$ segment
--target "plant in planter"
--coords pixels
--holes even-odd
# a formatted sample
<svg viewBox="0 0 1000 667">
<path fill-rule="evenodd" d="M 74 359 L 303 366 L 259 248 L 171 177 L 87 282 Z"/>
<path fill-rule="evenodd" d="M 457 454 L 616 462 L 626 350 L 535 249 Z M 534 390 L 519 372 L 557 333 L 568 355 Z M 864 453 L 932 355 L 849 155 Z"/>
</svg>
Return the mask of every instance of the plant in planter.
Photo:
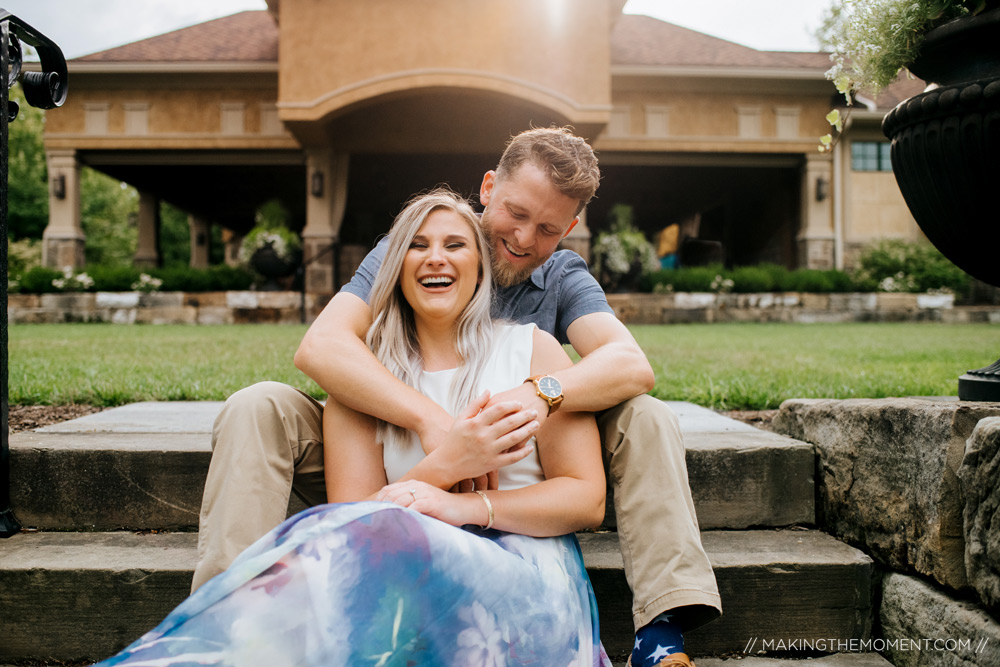
<svg viewBox="0 0 1000 667">
<path fill-rule="evenodd" d="M 826 73 L 850 104 L 857 93 L 876 95 L 893 82 L 904 69 L 909 69 L 918 58 L 926 35 L 929 31 L 959 17 L 978 14 L 997 2 L 987 0 L 842 0 L 831 7 L 818 34 L 821 44 L 832 50 L 831 59 L 835 65 Z"/>
<path fill-rule="evenodd" d="M 635 291 L 643 274 L 659 270 L 660 263 L 652 244 L 632 223 L 632 208 L 626 205 L 619 204 L 611 208 L 611 216 L 614 221 L 609 231 L 600 232 L 592 248 L 591 255 L 593 264 L 591 270 L 594 275 L 608 291 L 616 292 Z"/>
<path fill-rule="evenodd" d="M 255 227 L 244 238 L 240 248 L 240 259 L 266 280 L 264 289 L 278 289 L 276 279 L 292 275 L 298 267 L 302 259 L 301 241 L 298 235 L 287 227 L 288 213 L 278 200 L 273 200 L 261 206 L 255 214 Z"/>
</svg>

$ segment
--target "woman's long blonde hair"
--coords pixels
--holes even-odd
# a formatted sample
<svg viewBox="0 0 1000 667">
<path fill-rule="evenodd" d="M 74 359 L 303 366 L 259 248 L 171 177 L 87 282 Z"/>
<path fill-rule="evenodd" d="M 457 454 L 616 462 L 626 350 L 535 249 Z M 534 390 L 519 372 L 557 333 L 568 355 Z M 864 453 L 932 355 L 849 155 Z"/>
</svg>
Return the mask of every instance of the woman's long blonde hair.
<svg viewBox="0 0 1000 667">
<path fill-rule="evenodd" d="M 456 213 L 468 224 L 473 233 L 479 258 L 480 282 L 472 298 L 460 314 L 456 324 L 455 346 L 461 363 L 450 388 L 448 405 L 442 406 L 454 416 L 477 397 L 479 384 L 494 338 L 494 324 L 490 313 L 493 289 L 488 247 L 477 216 L 468 202 L 447 188 L 438 188 L 410 200 L 395 220 L 390 230 L 388 248 L 374 281 L 370 299 L 373 321 L 366 338 L 367 345 L 386 368 L 407 385 L 419 389 L 418 380 L 423 367 L 422 357 L 417 340 L 413 311 L 403 295 L 399 282 L 403 261 L 412 241 L 429 215 L 436 210 L 446 210 Z M 407 442 L 407 430 L 380 420 L 377 427 L 377 439 L 384 444 L 392 433 L 397 442 Z"/>
</svg>

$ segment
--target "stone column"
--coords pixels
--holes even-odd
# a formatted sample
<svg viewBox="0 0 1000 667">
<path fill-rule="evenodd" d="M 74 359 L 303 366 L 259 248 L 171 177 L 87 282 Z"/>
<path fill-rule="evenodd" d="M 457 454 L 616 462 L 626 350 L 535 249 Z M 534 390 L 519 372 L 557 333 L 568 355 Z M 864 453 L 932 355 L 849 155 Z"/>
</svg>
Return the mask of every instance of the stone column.
<svg viewBox="0 0 1000 667">
<path fill-rule="evenodd" d="M 188 216 L 188 221 L 190 233 L 190 266 L 193 268 L 208 268 L 210 259 L 210 227 L 207 221 L 200 217 L 192 214 Z"/>
<path fill-rule="evenodd" d="M 84 243 L 85 237 L 81 224 L 80 199 L 80 166 L 74 150 L 48 151 L 47 156 L 49 183 L 49 222 L 43 233 L 43 265 L 49 267 L 81 267 L 84 263 Z"/>
<path fill-rule="evenodd" d="M 159 200 L 154 196 L 144 191 L 140 191 L 138 222 L 138 237 L 137 246 L 133 261 L 135 266 L 144 267 L 153 267 L 158 266 L 160 257 L 159 252 Z"/>
<path fill-rule="evenodd" d="M 834 269 L 834 255 L 835 237 L 833 219 L 833 173 L 831 156 L 824 154 L 810 155 L 806 156 L 806 162 L 802 169 L 801 206 L 801 223 L 797 239 L 799 267 L 813 269 Z"/>
<path fill-rule="evenodd" d="M 591 242 L 592 233 L 587 224 L 587 210 L 585 209 L 579 214 L 579 221 L 570 232 L 560 243 L 560 247 L 574 251 L 589 263 Z"/>
<path fill-rule="evenodd" d="M 307 154 L 307 193 L 306 224 L 302 234 L 304 248 L 305 276 L 305 292 L 313 294 L 333 294 L 339 286 L 335 284 L 335 267 L 336 251 L 329 248 L 337 242 L 344 215 L 348 185 L 349 155 L 324 149 L 308 149 Z"/>
</svg>

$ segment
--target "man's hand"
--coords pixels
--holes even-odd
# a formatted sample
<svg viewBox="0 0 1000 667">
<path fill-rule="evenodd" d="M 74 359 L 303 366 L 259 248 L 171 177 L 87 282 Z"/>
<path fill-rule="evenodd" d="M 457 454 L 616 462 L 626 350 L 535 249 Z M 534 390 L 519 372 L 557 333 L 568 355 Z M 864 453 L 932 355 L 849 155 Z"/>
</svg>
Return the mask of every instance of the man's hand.
<svg viewBox="0 0 1000 667">
<path fill-rule="evenodd" d="M 515 401 L 491 402 L 489 392 L 484 392 L 458 416 L 435 455 L 466 482 L 479 480 L 479 484 L 490 484 L 489 478 L 493 477 L 491 488 L 496 488 L 496 471 L 505 466 L 515 463 L 531 454 L 534 448 L 523 446 L 537 431 L 540 426 L 537 410 L 524 410 L 521 404 Z"/>
</svg>

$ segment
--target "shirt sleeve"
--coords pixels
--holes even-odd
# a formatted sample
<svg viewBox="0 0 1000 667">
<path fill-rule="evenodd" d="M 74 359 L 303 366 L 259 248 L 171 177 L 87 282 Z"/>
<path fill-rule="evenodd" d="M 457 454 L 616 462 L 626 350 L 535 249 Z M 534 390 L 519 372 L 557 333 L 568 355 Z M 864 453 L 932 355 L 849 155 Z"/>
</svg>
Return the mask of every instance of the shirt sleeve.
<svg viewBox="0 0 1000 667">
<path fill-rule="evenodd" d="M 342 287 L 340 291 L 356 295 L 367 303 L 370 303 L 370 295 L 376 275 L 380 267 L 388 248 L 388 235 L 377 243 L 375 247 L 366 256 L 348 283 Z"/>
<path fill-rule="evenodd" d="M 600 285 L 590 272 L 585 261 L 575 253 L 568 253 L 570 257 L 563 266 L 559 276 L 558 294 L 559 300 L 556 328 L 556 337 L 563 344 L 569 343 L 567 332 L 569 326 L 578 318 L 589 314 L 603 312 L 614 314 Z"/>
</svg>

